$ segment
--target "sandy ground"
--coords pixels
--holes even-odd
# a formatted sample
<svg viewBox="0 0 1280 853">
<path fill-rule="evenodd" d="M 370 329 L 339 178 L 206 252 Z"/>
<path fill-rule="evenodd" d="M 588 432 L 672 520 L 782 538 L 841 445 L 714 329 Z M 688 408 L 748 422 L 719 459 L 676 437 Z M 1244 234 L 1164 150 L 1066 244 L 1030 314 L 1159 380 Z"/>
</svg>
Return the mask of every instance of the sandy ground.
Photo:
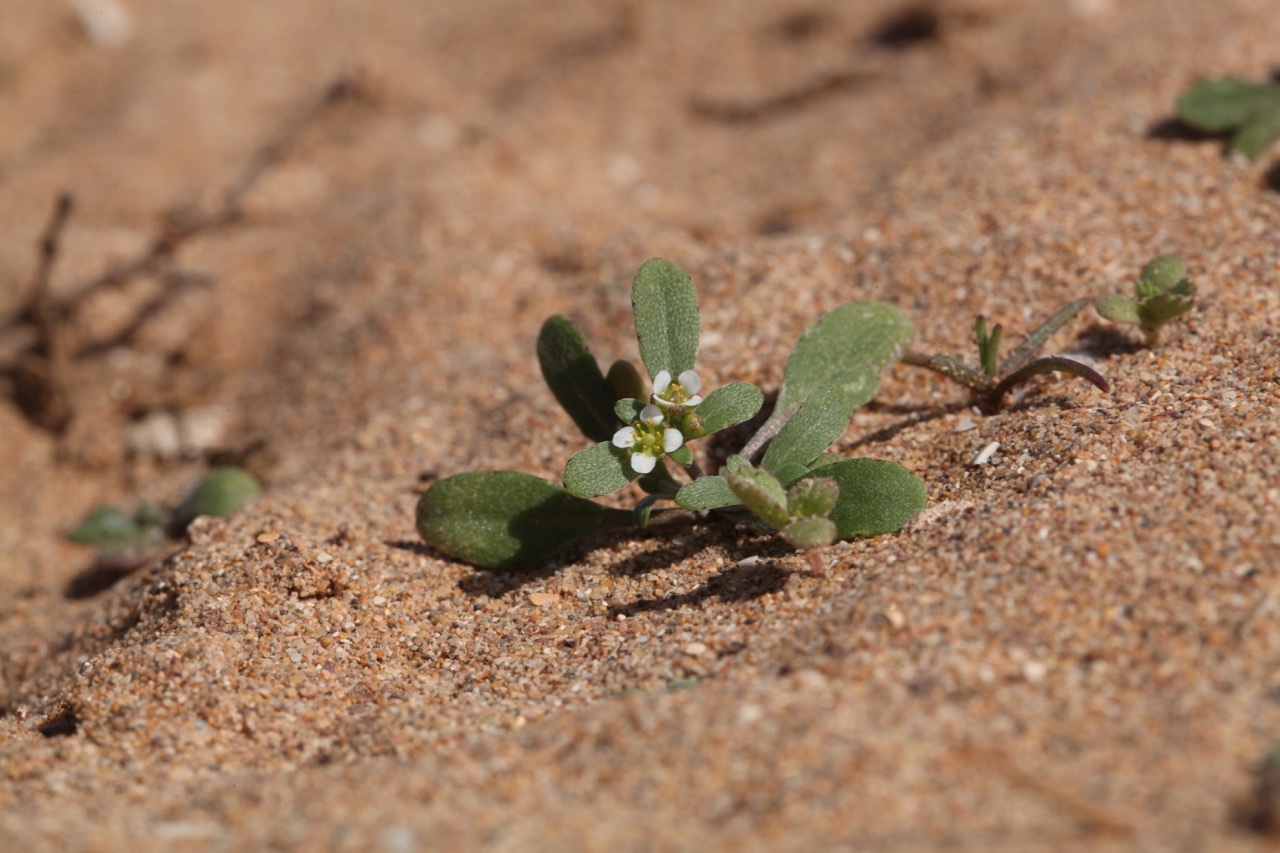
<svg viewBox="0 0 1280 853">
<path fill-rule="evenodd" d="M 1170 125 L 1175 95 L 1201 75 L 1272 73 L 1280 31 L 1272 0 L 960 0 L 930 4 L 745 2 L 173 2 L 120 0 L 128 27 L 88 33 L 70 4 L 8 0 L 0 27 L 0 356 L 7 371 L 0 425 L 0 845 L 5 849 L 1011 849 L 1250 849 L 1272 841 L 1280 782 L 1260 787 L 1259 761 L 1280 739 L 1280 376 L 1280 206 L 1274 162 L 1240 163 Z M 928 483 L 931 509 L 900 535 L 838 545 L 819 578 L 788 548 L 723 525 L 591 540 L 538 570 L 496 575 L 445 559 L 417 539 L 412 510 L 425 482 L 473 468 L 515 468 L 552 478 L 582 442 L 540 381 L 532 347 L 543 317 L 566 312 L 583 326 L 602 360 L 633 355 L 628 282 L 643 259 L 663 255 L 690 270 L 702 296 L 705 378 L 775 387 L 794 338 L 824 311 L 851 299 L 889 299 L 913 316 L 919 349 L 965 352 L 977 312 L 1022 332 L 1065 301 L 1125 290 L 1145 260 L 1168 251 L 1185 256 L 1202 299 L 1154 351 L 1087 310 L 1054 339 L 1052 349 L 1085 348 L 1114 385 L 1108 396 L 1079 381 L 1046 379 L 1009 411 L 985 418 L 938 376 L 897 366 L 838 449 L 902 462 Z M 217 451 L 246 460 L 269 486 L 264 500 L 229 519 L 203 519 L 164 559 L 111 584 L 63 534 L 96 502 L 172 501 Z M 39 242 L 60 191 L 75 197 L 48 284 L 49 325 L 31 321 Z M 140 422 L 202 417 L 208 439 L 178 460 L 139 443 Z M 24 362 L 45 333 L 57 357 Z M 993 440 L 1001 447 L 986 466 L 971 462 Z"/>
</svg>

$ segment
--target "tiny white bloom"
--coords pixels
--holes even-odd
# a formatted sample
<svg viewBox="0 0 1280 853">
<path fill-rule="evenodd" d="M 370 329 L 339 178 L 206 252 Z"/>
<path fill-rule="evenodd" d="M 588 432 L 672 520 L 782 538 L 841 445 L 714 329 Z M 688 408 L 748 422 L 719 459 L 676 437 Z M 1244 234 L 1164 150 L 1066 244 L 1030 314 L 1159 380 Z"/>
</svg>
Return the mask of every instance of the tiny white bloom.
<svg viewBox="0 0 1280 853">
<path fill-rule="evenodd" d="M 639 420 L 632 426 L 622 428 L 614 434 L 611 443 L 616 447 L 630 451 L 630 465 L 639 474 L 648 474 L 654 470 L 660 457 L 683 446 L 683 437 L 679 430 L 664 424 L 665 416 L 658 406 L 650 404 L 641 409 Z"/>
<path fill-rule="evenodd" d="M 702 402 L 702 397 L 698 393 L 701 389 L 701 381 L 696 372 L 692 370 L 684 370 L 674 382 L 669 371 L 663 370 L 655 374 L 653 398 L 659 406 L 668 407 L 679 405 L 688 408 L 693 408 Z"/>
</svg>

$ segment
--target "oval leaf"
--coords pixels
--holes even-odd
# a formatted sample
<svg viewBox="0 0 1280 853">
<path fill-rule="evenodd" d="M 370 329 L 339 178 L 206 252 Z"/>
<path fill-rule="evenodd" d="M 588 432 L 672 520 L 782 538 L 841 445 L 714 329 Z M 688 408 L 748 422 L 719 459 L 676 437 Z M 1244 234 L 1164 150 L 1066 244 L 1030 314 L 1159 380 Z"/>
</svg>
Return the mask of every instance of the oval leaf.
<svg viewBox="0 0 1280 853">
<path fill-rule="evenodd" d="M 613 411 L 614 397 L 581 331 L 573 322 L 563 315 L 555 315 L 545 320 L 538 337 L 536 349 L 543 376 L 555 397 L 585 436 L 594 441 L 609 440 L 617 426 Z"/>
<path fill-rule="evenodd" d="M 805 468 L 843 434 L 850 421 L 853 408 L 842 389 L 835 386 L 825 386 L 815 391 L 785 424 L 767 450 L 761 463 L 762 467 L 782 477 L 781 472 Z"/>
<path fill-rule="evenodd" d="M 774 436 L 799 405 L 823 385 L 839 386 L 848 397 L 851 411 L 871 399 L 876 394 L 880 375 L 898 359 L 914 334 L 913 326 L 903 313 L 894 306 L 884 302 L 859 302 L 844 305 L 828 313 L 802 335 L 788 360 L 773 414 L 743 451 L 743 455 L 752 458 L 769 438 Z"/>
<path fill-rule="evenodd" d="M 635 325 L 641 358 L 651 379 L 660 371 L 667 370 L 673 376 L 694 368 L 698 352 L 699 320 L 695 287 L 685 271 L 669 261 L 655 258 L 643 263 L 633 282 L 632 300 Z"/>
<path fill-rule="evenodd" d="M 812 476 L 834 479 L 839 489 L 839 498 L 830 515 L 840 539 L 871 536 L 896 532 L 926 507 L 927 499 L 924 483 L 907 469 L 894 462 L 867 458 L 855 458 L 813 469 Z"/>
<path fill-rule="evenodd" d="M 837 537 L 837 529 L 835 524 L 829 519 L 825 517 L 807 517 L 795 520 L 789 523 L 779 531 L 780 536 L 795 548 L 802 550 L 825 547 L 833 543 Z"/>
<path fill-rule="evenodd" d="M 222 516 L 237 511 L 262 494 L 262 487 L 256 478 L 245 470 L 235 467 L 223 467 L 210 472 L 183 498 L 170 520 L 170 533 L 179 534 L 198 516 Z"/>
<path fill-rule="evenodd" d="M 706 510 L 741 504 L 739 500 L 730 488 L 724 476 L 705 476 L 684 485 L 676 495 L 675 500 L 680 507 L 692 510 Z"/>
<path fill-rule="evenodd" d="M 626 486 L 639 475 L 631 468 L 628 451 L 617 447 L 608 442 L 602 442 L 575 454 L 569 460 L 564 475 L 564 485 L 572 494 L 582 497 L 594 497 L 610 494 Z"/>
<path fill-rule="evenodd" d="M 536 564 L 588 534 L 631 525 L 631 512 L 605 507 L 572 495 L 555 484 L 521 472 L 503 471 L 499 472 L 469 472 L 435 482 L 417 503 L 416 528 L 424 540 L 449 556 L 487 568 L 503 568 Z"/>
<path fill-rule="evenodd" d="M 710 393 L 697 408 L 697 415 L 704 419 L 703 436 L 747 421 L 759 411 L 763 404 L 763 395 L 759 388 L 749 382 L 735 382 L 717 388 Z"/>
</svg>

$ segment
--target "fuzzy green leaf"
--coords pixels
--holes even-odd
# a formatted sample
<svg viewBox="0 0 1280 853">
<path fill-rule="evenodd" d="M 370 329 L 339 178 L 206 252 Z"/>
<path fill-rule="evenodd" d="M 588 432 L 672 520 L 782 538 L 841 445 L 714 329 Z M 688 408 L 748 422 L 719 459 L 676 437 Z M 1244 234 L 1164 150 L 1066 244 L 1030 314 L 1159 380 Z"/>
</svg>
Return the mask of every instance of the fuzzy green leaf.
<svg viewBox="0 0 1280 853">
<path fill-rule="evenodd" d="M 1194 305 L 1194 296 L 1166 293 L 1142 301 L 1138 306 L 1141 328 L 1147 339 L 1148 344 L 1153 345 L 1158 342 L 1160 331 L 1163 326 L 1178 316 L 1191 310 Z"/>
<path fill-rule="evenodd" d="M 641 358 L 651 379 L 664 369 L 673 376 L 695 367 L 699 340 L 699 319 L 695 286 L 685 271 L 669 261 L 655 258 L 645 262 L 638 272 L 633 283 L 632 300 L 635 324 Z"/>
<path fill-rule="evenodd" d="M 245 470 L 234 467 L 223 467 L 210 472 L 192 490 L 188 492 L 174 512 L 170 522 L 171 532 L 178 533 L 185 530 L 192 520 L 199 516 L 223 516 L 237 511 L 262 494 L 262 488 L 256 478 Z"/>
<path fill-rule="evenodd" d="M 741 504 L 723 476 L 704 476 L 684 485 L 677 494 L 675 500 L 680 507 L 692 510 L 706 510 Z"/>
<path fill-rule="evenodd" d="M 833 480 L 820 477 L 808 477 L 799 481 L 789 488 L 787 492 L 788 515 L 792 518 L 826 517 L 839 500 L 839 488 Z"/>
<path fill-rule="evenodd" d="M 832 544 L 836 540 L 838 531 L 834 522 L 825 517 L 805 517 L 790 522 L 779 531 L 782 538 L 794 547 L 801 550 L 825 547 Z"/>
<path fill-rule="evenodd" d="M 570 493 L 580 497 L 589 498 L 610 494 L 624 487 L 637 477 L 630 464 L 629 451 L 616 447 L 609 442 L 600 442 L 573 455 L 567 464 L 564 474 L 564 484 Z"/>
<path fill-rule="evenodd" d="M 616 401 L 614 408 L 614 412 L 619 419 L 626 425 L 634 425 L 640 418 L 640 412 L 645 408 L 646 403 L 641 400 L 633 398 L 624 398 Z"/>
<path fill-rule="evenodd" d="M 143 534 L 143 530 L 134 517 L 115 507 L 107 505 L 100 505 L 89 511 L 68 535 L 71 542 L 100 546 L 124 545 L 137 541 Z"/>
<path fill-rule="evenodd" d="M 849 398 L 841 387 L 829 385 L 817 388 L 785 424 L 769 446 L 761 462 L 762 467 L 776 474 L 786 483 L 783 473 L 785 469 L 798 469 L 797 476 L 805 470 L 810 462 L 821 454 L 844 433 L 851 419 L 853 408 Z"/>
<path fill-rule="evenodd" d="M 573 322 L 563 315 L 554 315 L 545 321 L 539 334 L 536 348 L 543 376 L 555 397 L 585 436 L 594 441 L 608 440 L 617 427 L 613 411 L 614 397 L 581 331 Z"/>
<path fill-rule="evenodd" d="M 1243 125 L 1232 137 L 1230 143 L 1230 149 L 1254 161 L 1267 149 L 1280 138 L 1280 102 L 1273 109 L 1258 114 Z"/>
<path fill-rule="evenodd" d="M 1166 293 L 1186 281 L 1186 264 L 1178 255 L 1167 254 L 1156 257 L 1144 265 L 1135 284 L 1137 299 L 1143 300 Z"/>
<path fill-rule="evenodd" d="M 735 496 L 743 504 L 762 520 L 776 529 L 780 529 L 788 523 L 787 497 L 781 483 L 767 470 L 755 468 L 742 468 L 735 472 L 725 474 L 724 478 Z"/>
<path fill-rule="evenodd" d="M 749 382 L 735 382 L 717 388 L 707 395 L 697 409 L 697 415 L 703 419 L 702 435 L 709 434 L 747 421 L 759 411 L 763 404 L 763 395 L 759 388 Z"/>
<path fill-rule="evenodd" d="M 839 487 L 839 498 L 829 517 L 836 524 L 838 538 L 845 539 L 896 532 L 925 508 L 927 499 L 924 483 L 908 470 L 894 462 L 867 458 L 848 459 L 812 470 L 812 476 L 831 478 Z"/>
<path fill-rule="evenodd" d="M 1225 132 L 1243 125 L 1260 113 L 1280 108 L 1280 86 L 1269 83 L 1254 83 L 1234 76 L 1202 81 L 1183 93 L 1177 101 L 1177 114 L 1182 121 L 1198 129 L 1213 133 Z"/>
<path fill-rule="evenodd" d="M 692 464 L 694 460 L 692 451 L 687 445 L 683 445 L 669 454 L 669 457 L 678 464 L 686 467 Z"/>
<path fill-rule="evenodd" d="M 1123 296 L 1113 296 L 1098 300 L 1095 306 L 1097 311 L 1104 317 L 1117 323 L 1136 324 L 1140 322 L 1138 303 L 1134 300 Z"/>
<path fill-rule="evenodd" d="M 423 539 L 447 555 L 487 568 L 505 568 L 539 563 L 580 538 L 593 533 L 632 525 L 632 513 L 602 506 L 572 495 L 553 483 L 515 471 L 465 473 L 433 483 L 418 502 L 416 514 L 417 530 Z"/>
<path fill-rule="evenodd" d="M 840 386 L 848 398 L 851 411 L 870 400 L 877 392 L 880 375 L 898 359 L 914 334 L 913 326 L 903 313 L 894 306 L 884 302 L 860 302 L 846 304 L 828 313 L 805 332 L 797 343 L 786 365 L 774 412 L 742 452 L 750 459 L 780 428 L 802 403 L 822 385 Z"/>
</svg>

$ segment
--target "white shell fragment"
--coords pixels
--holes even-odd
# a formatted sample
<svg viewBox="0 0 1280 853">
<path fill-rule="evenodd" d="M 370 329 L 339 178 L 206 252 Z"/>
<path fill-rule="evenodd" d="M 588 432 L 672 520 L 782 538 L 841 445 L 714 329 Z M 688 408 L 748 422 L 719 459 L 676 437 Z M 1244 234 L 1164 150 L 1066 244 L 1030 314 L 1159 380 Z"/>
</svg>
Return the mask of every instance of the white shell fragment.
<svg viewBox="0 0 1280 853">
<path fill-rule="evenodd" d="M 982 466 L 987 464 L 1001 446 L 999 441 L 993 441 L 982 449 L 973 460 L 972 465 L 977 466 Z"/>
</svg>

